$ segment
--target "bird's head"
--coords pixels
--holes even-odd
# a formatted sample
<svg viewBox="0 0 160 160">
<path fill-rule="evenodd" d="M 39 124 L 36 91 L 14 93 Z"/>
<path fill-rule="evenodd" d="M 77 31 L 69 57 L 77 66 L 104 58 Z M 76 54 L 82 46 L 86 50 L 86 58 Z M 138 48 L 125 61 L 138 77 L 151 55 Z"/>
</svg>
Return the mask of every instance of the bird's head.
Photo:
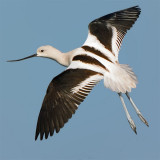
<svg viewBox="0 0 160 160">
<path fill-rule="evenodd" d="M 59 54 L 60 53 L 62 53 L 60 51 L 53 47 L 49 45 L 45 45 L 47 46 L 42 46 L 37 49 L 37 53 L 34 54 L 26 57 L 24 58 L 19 59 L 15 60 L 10 60 L 6 62 L 14 62 L 23 60 L 34 57 L 41 57 L 50 58 L 56 60 Z"/>
<path fill-rule="evenodd" d="M 55 57 L 58 53 L 62 53 L 60 51 L 53 47 L 49 45 L 45 45 L 47 46 L 42 46 L 37 49 L 37 53 L 36 56 L 39 57 L 43 57 L 55 59 L 57 57 Z"/>
</svg>

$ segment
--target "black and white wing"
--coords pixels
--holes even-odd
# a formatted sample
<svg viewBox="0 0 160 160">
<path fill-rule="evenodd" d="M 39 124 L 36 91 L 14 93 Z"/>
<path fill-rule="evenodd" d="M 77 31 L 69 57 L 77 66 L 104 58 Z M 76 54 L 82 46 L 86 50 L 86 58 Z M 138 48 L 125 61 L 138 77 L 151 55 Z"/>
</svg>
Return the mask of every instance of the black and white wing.
<svg viewBox="0 0 160 160">
<path fill-rule="evenodd" d="M 54 78 L 49 85 L 45 96 L 43 102 L 39 115 L 37 123 L 37 126 L 35 136 L 35 140 L 37 139 L 39 134 L 40 134 L 40 139 L 42 140 L 45 133 L 45 138 L 47 139 L 50 132 L 50 136 L 54 135 L 54 131 L 59 132 L 60 130 L 64 125 L 72 116 L 75 112 L 78 107 L 78 106 L 85 98 L 90 92 L 92 89 L 103 77 L 100 73 L 95 72 L 91 70 L 81 69 L 67 69 L 67 70 L 63 72 Z"/>
<path fill-rule="evenodd" d="M 106 15 L 97 19 L 93 21 L 89 24 L 89 33 L 86 41 L 83 46 L 84 49 L 88 47 L 89 46 L 90 48 L 94 48 L 101 51 L 102 53 L 107 54 L 105 51 L 107 49 L 114 57 L 115 55 L 116 60 L 118 60 L 118 53 L 123 39 L 128 30 L 130 29 L 137 19 L 139 17 L 141 10 L 138 6 L 134 6 L 136 7 L 133 7 L 116 12 Z"/>
</svg>

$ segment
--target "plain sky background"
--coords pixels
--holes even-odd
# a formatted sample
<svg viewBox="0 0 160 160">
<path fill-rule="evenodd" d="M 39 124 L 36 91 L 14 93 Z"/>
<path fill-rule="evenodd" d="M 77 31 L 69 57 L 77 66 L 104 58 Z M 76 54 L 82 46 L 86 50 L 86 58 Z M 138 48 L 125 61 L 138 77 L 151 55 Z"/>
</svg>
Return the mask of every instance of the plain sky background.
<svg viewBox="0 0 160 160">
<path fill-rule="evenodd" d="M 160 0 L 136 0 L 132 1 L 126 0 L 83 0 L 79 1 L 73 0 L 0 0 L 0 160 L 101 160 L 160 160 L 160 64 Z M 81 46 L 84 42 L 87 36 L 88 30 L 88 24 L 94 19 L 109 13 L 130 7 L 139 5 L 142 10 L 140 17 L 134 26 L 127 34 L 124 39 L 120 52 L 119 62 L 128 64 L 132 67 L 138 78 L 139 82 L 136 89 L 132 90 L 131 96 L 149 123 L 150 127 L 146 127 L 139 119 L 127 99 L 125 99 L 128 109 L 137 127 L 137 135 L 132 131 L 128 123 L 121 103 L 116 93 L 112 92 L 104 87 L 102 81 L 97 85 L 83 103 L 79 107 L 76 113 L 60 132 L 44 141 L 34 140 L 37 119 L 46 90 L 51 79 L 66 69 L 50 59 L 38 58 L 34 58 L 19 62 L 13 63 L 7 63 L 6 60 L 21 58 L 36 53 L 37 48 L 42 45 L 52 45 L 62 51 L 66 52 Z"/>
</svg>

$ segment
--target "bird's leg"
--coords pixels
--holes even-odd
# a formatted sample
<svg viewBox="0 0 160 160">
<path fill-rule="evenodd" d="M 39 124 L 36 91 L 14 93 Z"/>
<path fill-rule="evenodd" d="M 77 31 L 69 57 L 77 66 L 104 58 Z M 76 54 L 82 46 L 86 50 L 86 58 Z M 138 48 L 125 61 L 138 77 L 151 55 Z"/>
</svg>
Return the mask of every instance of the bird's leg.
<svg viewBox="0 0 160 160">
<path fill-rule="evenodd" d="M 136 112 L 138 116 L 144 124 L 145 124 L 149 127 L 148 123 L 145 119 L 142 114 L 137 107 L 133 101 L 131 97 L 130 97 L 128 92 L 126 92 L 126 96 L 127 96 L 129 100 Z"/>
<path fill-rule="evenodd" d="M 133 131 L 137 134 L 136 130 L 136 126 L 130 115 L 124 102 L 124 100 L 122 96 L 122 93 L 118 93 L 119 96 L 123 106 L 124 110 L 126 114 L 127 119 Z"/>
</svg>

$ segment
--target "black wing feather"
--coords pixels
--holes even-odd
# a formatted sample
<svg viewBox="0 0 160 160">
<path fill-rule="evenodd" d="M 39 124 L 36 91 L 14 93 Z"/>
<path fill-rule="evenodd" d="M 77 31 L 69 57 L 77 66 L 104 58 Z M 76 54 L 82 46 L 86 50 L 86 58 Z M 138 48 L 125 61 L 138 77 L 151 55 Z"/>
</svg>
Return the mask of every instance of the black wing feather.
<svg viewBox="0 0 160 160">
<path fill-rule="evenodd" d="M 71 92 L 71 90 L 83 81 L 87 79 L 92 76 L 99 74 L 99 73 L 90 70 L 80 69 L 69 69 L 63 72 L 52 80 L 48 87 L 43 103 L 39 114 L 35 136 L 35 140 L 37 139 L 39 134 L 40 134 L 40 138 L 42 141 L 44 134 L 46 139 L 48 138 L 49 132 L 51 137 L 54 133 L 55 130 L 57 134 L 64 125 L 72 116 L 75 112 L 78 106 L 85 98 L 98 81 L 94 81 L 89 83 L 83 88 L 75 93 Z M 87 89 L 84 88 L 86 87 Z"/>
<path fill-rule="evenodd" d="M 119 11 L 106 15 L 97 19 L 93 21 L 89 24 L 89 29 L 91 34 L 96 36 L 97 38 L 105 47 L 106 48 L 112 52 L 112 41 L 113 31 L 112 26 L 115 27 L 118 32 L 118 36 L 119 36 L 117 44 L 119 43 L 118 47 L 120 47 L 122 40 L 127 32 L 127 30 L 129 30 L 135 22 L 139 16 L 141 9 L 137 6 L 135 6 L 133 7 Z"/>
</svg>

